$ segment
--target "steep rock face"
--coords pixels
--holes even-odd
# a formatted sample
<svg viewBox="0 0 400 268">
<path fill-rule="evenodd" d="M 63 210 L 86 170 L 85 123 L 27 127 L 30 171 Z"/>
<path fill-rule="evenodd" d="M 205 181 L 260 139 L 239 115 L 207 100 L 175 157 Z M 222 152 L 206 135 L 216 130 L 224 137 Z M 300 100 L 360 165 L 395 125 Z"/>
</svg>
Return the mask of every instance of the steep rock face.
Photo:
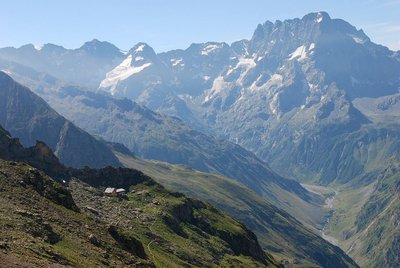
<svg viewBox="0 0 400 268">
<path fill-rule="evenodd" d="M 79 167 L 86 165 L 94 167 L 99 167 L 109 165 L 119 166 L 119 162 L 106 145 L 98 141 L 82 130 L 78 128 L 57 113 L 51 108 L 40 98 L 26 88 L 17 83 L 4 73 L 0 71 L 0 124 L 11 132 L 12 135 L 19 137 L 21 143 L 28 147 L 32 145 L 38 140 L 45 141 L 65 165 Z"/>
</svg>

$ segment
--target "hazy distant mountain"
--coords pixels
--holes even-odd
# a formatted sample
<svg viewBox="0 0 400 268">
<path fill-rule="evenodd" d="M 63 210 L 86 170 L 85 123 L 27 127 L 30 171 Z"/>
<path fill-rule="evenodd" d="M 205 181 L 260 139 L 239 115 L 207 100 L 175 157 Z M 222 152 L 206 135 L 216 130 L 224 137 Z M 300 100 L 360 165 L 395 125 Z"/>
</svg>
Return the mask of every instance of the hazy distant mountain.
<svg viewBox="0 0 400 268">
<path fill-rule="evenodd" d="M 8 47 L 0 49 L 0 58 L 25 65 L 42 72 L 47 73 L 73 83 L 89 86 L 98 86 L 99 81 L 103 78 L 108 71 L 116 66 L 124 59 L 125 55 L 116 47 L 110 43 L 100 41 L 96 39 L 87 42 L 78 49 L 66 49 L 60 46 L 52 44 L 46 44 L 38 48 L 31 44 L 26 45 L 19 48 Z"/>
<path fill-rule="evenodd" d="M 92 137 L 87 133 L 77 127 L 49 107 L 47 103 L 28 89 L 17 83 L 4 73 L 0 71 L 0 125 L 4 126 L 26 146 L 30 146 L 35 144 L 37 140 L 46 142 L 65 165 L 75 167 L 89 166 L 94 167 L 101 167 L 109 165 L 116 166 L 121 165 L 117 159 L 106 145 Z"/>
<path fill-rule="evenodd" d="M 153 101 L 154 95 L 163 95 L 159 92 L 162 91 L 166 94 L 165 86 L 170 84 L 172 75 L 171 71 L 167 67 L 159 58 L 151 47 L 144 43 L 139 43 L 130 50 L 127 55 L 127 58 L 123 61 L 115 68 L 107 73 L 104 79 L 100 84 L 100 89 L 107 89 L 113 95 L 123 95 L 130 98 L 142 98 L 145 102 Z M 147 91 L 147 95 L 145 97 L 140 91 L 136 91 L 135 88 L 141 89 L 146 87 Z M 124 82 L 129 81 L 129 83 Z"/>
</svg>

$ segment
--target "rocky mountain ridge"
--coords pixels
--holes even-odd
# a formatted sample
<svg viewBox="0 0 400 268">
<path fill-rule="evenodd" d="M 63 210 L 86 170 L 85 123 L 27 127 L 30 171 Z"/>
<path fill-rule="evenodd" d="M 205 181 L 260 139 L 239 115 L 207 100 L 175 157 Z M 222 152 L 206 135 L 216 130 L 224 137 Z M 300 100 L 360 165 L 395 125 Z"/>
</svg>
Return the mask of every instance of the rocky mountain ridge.
<svg viewBox="0 0 400 268">
<path fill-rule="evenodd" d="M 37 140 L 45 141 L 65 165 L 76 167 L 88 166 L 97 167 L 103 167 L 108 165 L 117 166 L 121 165 L 117 159 L 105 144 L 97 140 L 84 131 L 77 127 L 53 110 L 44 100 L 37 96 L 28 89 L 17 83 L 5 73 L 0 72 L 0 124 L 7 128 L 15 136 L 19 137 L 21 143 L 27 146 L 31 146 L 35 144 Z"/>
</svg>

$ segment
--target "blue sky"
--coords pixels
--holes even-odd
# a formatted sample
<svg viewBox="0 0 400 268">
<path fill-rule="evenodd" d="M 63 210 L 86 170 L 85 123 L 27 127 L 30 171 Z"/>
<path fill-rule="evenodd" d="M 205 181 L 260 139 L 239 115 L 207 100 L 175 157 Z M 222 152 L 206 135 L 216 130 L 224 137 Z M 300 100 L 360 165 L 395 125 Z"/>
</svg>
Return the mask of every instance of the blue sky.
<svg viewBox="0 0 400 268">
<path fill-rule="evenodd" d="M 298 17 L 314 11 L 327 11 L 331 17 L 345 19 L 358 28 L 362 28 L 374 42 L 385 45 L 392 49 L 400 50 L 400 0 L 290 0 L 277 0 L 273 1 L 261 0 L 204 0 L 200 1 L 190 0 L 55 0 L 11 0 L 1 2 L 0 31 L 0 47 L 9 46 L 19 46 L 29 43 L 37 44 L 52 43 L 58 44 L 68 48 L 75 48 L 92 39 L 106 40 L 126 50 L 141 41 L 148 43 L 158 52 L 166 51 L 171 49 L 188 47 L 190 43 L 210 41 L 224 41 L 228 43 L 245 38 L 250 38 L 258 23 L 262 23 L 268 20 L 272 21 Z"/>
</svg>

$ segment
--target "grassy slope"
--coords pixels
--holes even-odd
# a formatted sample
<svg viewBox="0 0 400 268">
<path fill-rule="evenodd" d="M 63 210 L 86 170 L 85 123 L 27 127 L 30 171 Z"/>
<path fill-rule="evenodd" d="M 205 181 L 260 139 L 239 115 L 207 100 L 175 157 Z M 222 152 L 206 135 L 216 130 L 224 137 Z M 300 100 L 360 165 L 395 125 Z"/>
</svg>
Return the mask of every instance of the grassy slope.
<svg viewBox="0 0 400 268">
<path fill-rule="evenodd" d="M 371 190 L 369 196 L 362 205 L 356 215 L 355 219 L 349 222 L 349 226 L 352 226 L 353 231 L 343 243 L 348 252 L 353 256 L 362 267 L 394 267 L 400 264 L 400 231 L 399 227 L 400 219 L 400 186 L 400 174 L 399 169 L 392 173 L 388 174 L 386 169 L 382 178 L 378 180 Z"/>
<path fill-rule="evenodd" d="M 249 267 L 263 266 L 263 264 L 243 255 L 236 256 L 223 240 L 216 235 L 211 235 L 205 232 L 206 228 L 201 229 L 196 220 L 205 219 L 218 232 L 222 233 L 226 232 L 237 239 L 239 244 L 240 236 L 247 236 L 246 232 L 242 225 L 226 215 L 209 206 L 203 204 L 190 201 L 182 195 L 171 194 L 158 185 L 151 186 L 144 184 L 134 185 L 126 201 L 115 198 L 108 198 L 96 197 L 91 200 L 85 200 L 85 192 L 93 192 L 93 188 L 87 185 L 82 185 L 75 181 L 70 185 L 79 206 L 84 207 L 101 207 L 103 211 L 97 216 L 101 219 L 108 222 L 119 219 L 119 225 L 135 235 L 144 245 L 150 260 L 158 267 L 172 267 L 192 265 L 201 266 L 208 264 L 212 266 L 224 266 L 234 261 L 239 266 L 251 265 Z M 94 192 L 96 196 L 101 196 L 101 192 L 97 188 Z M 192 209 L 194 219 L 190 219 L 191 215 L 187 214 Z M 110 215 L 109 211 L 113 211 Z"/>
<path fill-rule="evenodd" d="M 400 108 L 399 110 L 400 104 L 399 100 L 400 98 L 400 94 L 391 95 L 375 98 L 358 98 L 353 101 L 353 105 L 365 115 L 372 121 L 376 123 L 391 123 L 398 124 L 400 117 Z"/>
<path fill-rule="evenodd" d="M 337 248 L 327 243 L 318 236 L 304 227 L 301 223 L 282 211 L 278 210 L 267 201 L 240 184 L 227 178 L 211 174 L 199 172 L 179 165 L 172 165 L 154 161 L 147 161 L 116 153 L 119 158 L 126 166 L 138 169 L 149 175 L 168 188 L 179 191 L 199 199 L 207 201 L 243 222 L 252 230 L 256 233 L 261 243 L 269 252 L 274 251 L 274 256 L 278 259 L 285 259 L 292 263 L 296 263 L 297 266 L 314 266 L 318 257 L 316 252 L 330 255 L 334 252 L 338 253 Z"/>
<path fill-rule="evenodd" d="M 55 203 L 39 194 L 30 187 L 24 187 L 19 183 L 32 175 L 30 166 L 23 164 L 14 164 L 0 160 L 0 185 L 2 193 L 0 197 L 0 229 L 0 241 L 2 253 L 16 257 L 21 262 L 18 264 L 28 263 L 30 267 L 44 267 L 55 263 L 80 267 L 113 265 L 120 266 L 125 264 L 117 258 L 118 254 L 128 262 L 146 264 L 151 265 L 146 260 L 142 260 L 136 256 L 128 254 L 116 244 L 107 232 L 107 226 L 103 223 L 97 223 L 86 215 L 73 211 Z M 97 247 L 89 242 L 88 235 L 93 235 L 102 241 L 102 247 Z"/>
<path fill-rule="evenodd" d="M 356 220 L 358 214 L 363 206 L 370 196 L 373 190 L 374 185 L 372 184 L 359 188 L 354 188 L 350 186 L 344 187 L 346 186 L 341 187 L 339 191 L 337 196 L 334 201 L 334 205 L 335 213 L 331 220 L 326 233 L 341 240 L 345 240 L 347 238 L 353 233 L 355 232 L 354 228 L 354 224 Z"/>
<path fill-rule="evenodd" d="M 400 134 L 398 125 L 384 124 L 365 124 L 360 129 L 353 131 L 344 129 L 342 134 L 332 135 L 328 135 L 330 130 L 318 129 L 306 136 L 302 142 L 298 144 L 293 143 L 290 138 L 283 137 L 279 144 L 271 153 L 271 158 L 265 160 L 276 170 L 285 176 L 295 178 L 302 182 L 312 183 L 321 185 L 344 184 L 350 182 L 368 172 L 379 169 L 384 168 L 387 162 L 400 147 Z M 274 141 L 272 136 L 270 143 Z M 278 139 L 279 135 L 274 138 Z M 290 129 L 284 131 L 290 131 Z"/>
<path fill-rule="evenodd" d="M 37 172 L 28 165 L 0 160 L 0 253 L 0 260 L 9 262 L 11 267 L 15 266 L 42 267 L 52 265 L 70 265 L 76 267 L 136 266 L 151 267 L 155 264 L 161 267 L 223 266 L 227 267 L 233 263 L 239 267 L 260 267 L 264 265 L 253 258 L 235 253 L 229 242 L 232 237 L 245 244 L 253 241 L 250 233 L 241 224 L 217 210 L 198 201 L 193 201 L 180 194 L 172 194 L 154 182 L 149 184 L 144 183 L 135 185 L 132 190 L 136 193 L 129 195 L 127 200 L 115 198 L 106 198 L 102 196 L 102 188 L 93 187 L 76 180 L 71 180 L 69 189 L 81 212 L 78 212 L 56 203 L 43 196 L 57 196 L 63 200 L 68 198 L 66 188 L 58 184 L 41 172 Z M 180 234 L 168 227 L 167 220 L 176 221 L 176 228 L 183 230 Z M 251 242 L 246 246 L 251 250 L 257 251 L 257 246 Z M 184 218 L 186 212 L 194 214 L 194 220 Z M 47 185 L 41 193 L 35 187 L 40 187 L 43 183 Z M 28 184 L 31 178 L 35 178 L 36 184 Z M 136 219 L 133 211 L 141 211 Z M 274 266 L 273 261 L 266 257 L 270 265 Z M 159 204 L 154 204 L 152 199 L 158 199 Z M 117 230 L 113 233 L 110 226 L 114 226 Z M 184 207 L 192 202 L 191 207 Z M 137 194 L 145 191 L 145 195 Z"/>
</svg>

